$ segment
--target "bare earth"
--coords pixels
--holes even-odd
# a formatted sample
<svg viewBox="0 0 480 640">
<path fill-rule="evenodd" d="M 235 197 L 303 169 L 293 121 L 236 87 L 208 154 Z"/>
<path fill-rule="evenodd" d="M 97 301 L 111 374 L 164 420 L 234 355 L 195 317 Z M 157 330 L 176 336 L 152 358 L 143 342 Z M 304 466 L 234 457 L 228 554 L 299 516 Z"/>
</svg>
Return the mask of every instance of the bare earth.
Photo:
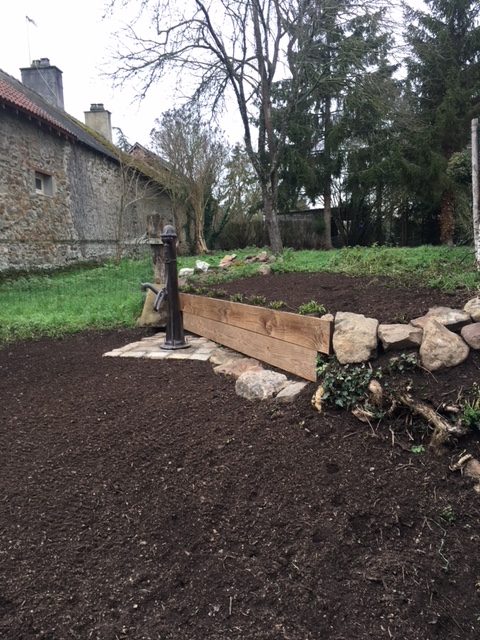
<svg viewBox="0 0 480 640">
<path fill-rule="evenodd" d="M 441 458 L 411 452 L 411 444 L 429 441 L 425 427 L 405 416 L 381 425 L 363 425 L 348 414 L 331 410 L 320 416 L 309 404 L 316 385 L 310 384 L 293 406 L 248 402 L 235 395 L 233 380 L 215 375 L 209 363 L 102 358 L 103 353 L 146 335 L 139 330 L 81 334 L 61 340 L 45 340 L 9 346 L 0 351 L 0 638 L 8 640 L 124 639 L 145 640 L 381 640 L 478 639 L 480 624 L 479 498 L 469 480 L 449 470 L 449 463 L 465 448 L 480 457 L 479 437 L 473 435 Z M 411 303 L 418 316 L 434 303 L 463 304 L 468 295 L 447 296 L 396 288 L 338 276 L 316 274 L 257 278 L 227 285 L 230 290 L 282 299 L 293 307 L 314 298 L 331 310 L 354 310 L 391 321 Z M 456 397 L 460 388 L 478 379 L 480 359 L 475 353 L 464 366 L 433 376 L 420 371 L 411 375 L 418 396 L 436 403 Z"/>
</svg>

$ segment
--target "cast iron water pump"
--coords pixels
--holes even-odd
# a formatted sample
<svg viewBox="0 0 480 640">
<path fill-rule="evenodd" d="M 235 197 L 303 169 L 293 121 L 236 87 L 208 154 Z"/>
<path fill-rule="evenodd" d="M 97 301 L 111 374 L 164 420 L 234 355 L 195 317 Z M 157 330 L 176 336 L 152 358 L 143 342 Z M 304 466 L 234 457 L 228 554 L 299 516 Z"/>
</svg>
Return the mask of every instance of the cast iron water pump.
<svg viewBox="0 0 480 640">
<path fill-rule="evenodd" d="M 153 307 L 154 311 L 158 311 L 166 299 L 169 304 L 169 311 L 166 329 L 166 337 L 161 349 L 171 350 L 187 348 L 189 347 L 185 340 L 182 315 L 180 309 L 177 269 L 176 250 L 177 235 L 173 226 L 167 224 L 162 231 L 161 237 L 164 247 L 164 257 L 166 268 L 166 285 L 164 289 L 159 290 L 150 283 L 142 283 L 142 290 L 150 289 L 156 296 Z"/>
</svg>

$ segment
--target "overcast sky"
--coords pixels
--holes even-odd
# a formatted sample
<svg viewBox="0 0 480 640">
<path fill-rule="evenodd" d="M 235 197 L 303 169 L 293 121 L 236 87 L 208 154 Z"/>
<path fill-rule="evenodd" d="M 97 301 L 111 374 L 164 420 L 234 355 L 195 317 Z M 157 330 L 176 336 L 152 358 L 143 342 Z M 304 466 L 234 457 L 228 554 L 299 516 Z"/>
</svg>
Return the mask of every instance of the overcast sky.
<svg viewBox="0 0 480 640">
<path fill-rule="evenodd" d="M 112 112 L 112 125 L 120 127 L 131 142 L 138 141 L 146 145 L 149 141 L 149 133 L 157 116 L 172 106 L 174 86 L 168 91 L 159 85 L 152 88 L 147 98 L 140 105 L 135 100 L 135 92 L 133 86 L 113 90 L 111 80 L 103 75 L 114 45 L 112 34 L 121 28 L 122 24 L 117 17 L 102 19 L 104 0 L 80 0 L 76 2 L 65 0 L 15 0 L 8 2 L 1 0 L 2 12 L 0 23 L 0 68 L 20 80 L 20 68 L 30 66 L 31 61 L 44 57 L 63 71 L 64 98 L 66 111 L 84 122 L 83 112 L 89 109 L 91 103 L 104 103 L 105 107 Z M 36 26 L 26 21 L 26 15 L 35 22 Z"/>
<path fill-rule="evenodd" d="M 122 23 L 118 16 L 102 19 L 104 11 L 104 0 L 79 0 L 75 2 L 67 0 L 10 0 L 2 0 L 2 16 L 0 22 L 0 69 L 20 79 L 19 68 L 30 65 L 32 60 L 44 57 L 63 71 L 65 110 L 80 120 L 84 120 L 83 112 L 89 109 L 91 103 L 103 103 L 112 114 L 112 126 L 120 127 L 131 142 L 137 141 L 145 145 L 149 144 L 149 135 L 156 117 L 172 106 L 175 99 L 175 84 L 161 83 L 152 87 L 146 99 L 141 103 L 136 102 L 134 86 L 113 90 L 111 80 L 103 75 L 114 48 L 113 33 L 121 29 Z M 231 142 L 241 139 L 241 131 L 232 114 L 228 118 L 228 132 Z M 26 20 L 26 16 L 33 20 L 36 26 Z M 122 19 L 129 19 L 127 14 Z"/>
</svg>

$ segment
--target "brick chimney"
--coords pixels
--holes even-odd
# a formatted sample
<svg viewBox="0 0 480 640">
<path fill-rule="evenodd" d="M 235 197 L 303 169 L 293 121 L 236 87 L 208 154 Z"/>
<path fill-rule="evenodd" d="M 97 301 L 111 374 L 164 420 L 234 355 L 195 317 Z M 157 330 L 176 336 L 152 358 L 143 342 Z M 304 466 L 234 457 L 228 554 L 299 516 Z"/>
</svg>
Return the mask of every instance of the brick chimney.
<svg viewBox="0 0 480 640">
<path fill-rule="evenodd" d="M 84 112 L 85 118 L 85 124 L 102 135 L 112 143 L 111 113 L 105 109 L 102 103 L 91 104 L 90 111 Z"/>
<path fill-rule="evenodd" d="M 23 84 L 39 94 L 49 103 L 58 108 L 64 110 L 64 102 L 63 89 L 62 72 L 58 67 L 51 65 L 48 58 L 41 58 L 32 62 L 30 67 L 20 69 Z"/>
</svg>

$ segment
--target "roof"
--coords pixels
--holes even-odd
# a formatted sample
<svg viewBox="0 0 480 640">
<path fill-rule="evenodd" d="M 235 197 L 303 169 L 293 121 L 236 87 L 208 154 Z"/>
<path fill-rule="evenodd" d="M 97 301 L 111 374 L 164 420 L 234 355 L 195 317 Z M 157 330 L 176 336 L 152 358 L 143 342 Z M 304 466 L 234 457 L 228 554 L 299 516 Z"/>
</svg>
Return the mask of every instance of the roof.
<svg viewBox="0 0 480 640">
<path fill-rule="evenodd" d="M 171 164 L 155 153 L 137 142 L 135 142 L 128 151 L 128 154 L 137 159 L 144 162 L 153 168 L 169 172 L 173 170 Z"/>
<path fill-rule="evenodd" d="M 27 87 L 10 75 L 0 70 L 0 105 L 7 106 L 23 113 L 28 117 L 33 118 L 57 131 L 58 133 L 84 145 L 118 162 L 118 154 L 115 146 L 104 139 L 101 135 L 94 132 L 64 111 L 49 103 L 40 95 Z"/>
<path fill-rule="evenodd" d="M 122 163 L 133 168 L 147 178 L 153 180 L 164 189 L 164 182 L 161 172 L 167 170 L 166 163 L 161 158 L 138 143 L 132 146 L 134 153 L 125 153 L 99 133 L 85 125 L 63 110 L 51 104 L 38 94 L 10 75 L 0 70 L 0 106 L 7 106 L 25 114 L 28 118 L 34 118 L 39 122 L 50 127 L 60 135 L 64 135 L 69 139 L 84 145 L 118 163 Z"/>
</svg>

